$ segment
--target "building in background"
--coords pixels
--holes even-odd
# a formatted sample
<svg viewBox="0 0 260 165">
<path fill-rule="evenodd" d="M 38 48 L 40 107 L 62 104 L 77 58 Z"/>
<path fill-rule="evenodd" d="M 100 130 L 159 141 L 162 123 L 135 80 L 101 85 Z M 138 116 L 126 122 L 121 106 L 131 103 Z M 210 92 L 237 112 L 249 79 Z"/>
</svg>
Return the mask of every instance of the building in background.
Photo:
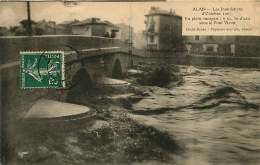
<svg viewBox="0 0 260 165">
<path fill-rule="evenodd" d="M 110 22 L 108 21 L 104 21 L 99 18 L 89 18 L 74 24 L 72 24 L 72 34 L 78 35 L 95 36 L 105 37 L 118 38 L 117 32 L 119 32 L 119 28 Z"/>
<path fill-rule="evenodd" d="M 260 56 L 260 36 L 184 36 L 183 38 L 188 54 L 201 55 L 212 55 L 225 56 L 229 56 L 258 57 Z"/>
<path fill-rule="evenodd" d="M 232 36 L 184 36 L 183 39 L 186 47 L 189 54 L 195 54 L 214 55 L 234 55 L 235 53 L 235 43 L 236 37 Z"/>
<path fill-rule="evenodd" d="M 147 47 L 148 49 L 157 50 L 176 50 L 182 47 L 182 17 L 178 15 L 173 11 L 169 11 L 163 10 L 157 7 L 151 7 L 149 13 L 145 15 L 146 19 L 145 21 L 146 27 L 145 31 L 146 33 L 146 37 Z"/>
<path fill-rule="evenodd" d="M 260 57 L 260 36 L 237 36 L 235 42 L 235 54 L 236 56 L 251 57 Z"/>
<path fill-rule="evenodd" d="M 57 23 L 56 30 L 56 34 L 72 34 L 72 25 L 76 23 L 79 23 L 80 21 L 76 19 L 75 19 L 71 21 L 65 21 L 58 24 Z"/>
<path fill-rule="evenodd" d="M 146 37 L 146 33 L 143 29 L 142 31 L 139 31 L 134 34 L 133 45 L 135 48 L 140 49 L 146 49 L 147 47 Z"/>
<path fill-rule="evenodd" d="M 115 25 L 119 28 L 118 37 L 119 39 L 126 43 L 132 43 L 134 38 L 134 28 L 131 26 L 124 23 L 119 23 L 121 24 L 117 24 Z"/>
<path fill-rule="evenodd" d="M 54 21 L 46 21 L 44 18 L 43 20 L 36 22 L 35 26 L 36 30 L 37 28 L 39 32 L 38 31 L 38 35 L 52 35 L 56 34 L 56 22 Z"/>
</svg>

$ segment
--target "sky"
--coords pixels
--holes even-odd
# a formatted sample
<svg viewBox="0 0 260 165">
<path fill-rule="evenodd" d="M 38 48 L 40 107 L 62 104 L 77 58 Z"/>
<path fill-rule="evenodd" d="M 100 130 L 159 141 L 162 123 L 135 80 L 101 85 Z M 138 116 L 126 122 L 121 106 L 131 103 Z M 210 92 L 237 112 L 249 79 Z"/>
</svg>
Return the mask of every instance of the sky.
<svg viewBox="0 0 260 165">
<path fill-rule="evenodd" d="M 43 19 L 55 21 L 59 23 L 66 20 L 70 20 L 77 19 L 82 20 L 91 17 L 98 17 L 105 20 L 108 20 L 114 23 L 119 23 L 123 22 L 134 26 L 136 30 L 144 29 L 144 25 L 145 15 L 149 10 L 151 6 L 162 6 L 162 8 L 170 10 L 170 7 L 163 3 L 144 3 L 140 4 L 134 3 L 113 2 L 107 3 L 99 2 L 95 3 L 83 2 L 79 2 L 78 5 L 73 6 L 69 7 L 65 6 L 63 2 L 32 2 L 31 5 L 31 14 L 32 20 L 38 21 Z M 17 25 L 21 19 L 27 19 L 26 10 L 26 3 L 19 2 L 13 3 L 1 3 L 4 5 L 0 5 L 0 22 L 0 26 L 10 26 Z"/>
<path fill-rule="evenodd" d="M 144 29 L 145 25 L 144 23 L 145 17 L 144 15 L 148 13 L 151 6 L 155 6 L 170 11 L 170 9 L 174 10 L 179 15 L 183 16 L 190 15 L 191 9 L 195 6 L 200 7 L 206 4 L 201 2 L 202 1 L 192 3 L 188 1 L 175 1 L 173 2 L 80 2 L 74 6 L 65 6 L 63 2 L 31 2 L 31 14 L 32 20 L 38 21 L 43 19 L 48 20 L 55 21 L 59 23 L 66 20 L 70 20 L 77 19 L 82 20 L 91 17 L 98 17 L 104 20 L 108 20 L 114 23 L 122 23 L 131 24 L 136 32 Z M 13 26 L 19 24 L 19 20 L 20 21 L 27 18 L 26 7 L 26 2 L 0 2 L 0 26 Z M 249 10 L 249 14 L 253 17 L 259 16 L 254 21 L 254 26 L 258 28 L 258 32 L 260 36 L 260 2 L 256 2 L 252 4 L 248 3 L 237 3 L 233 4 L 229 2 L 223 2 L 223 5 L 242 6 L 247 6 L 244 4 L 249 4 L 254 7 L 253 11 Z M 211 5 L 215 5 L 217 2 L 207 2 Z"/>
</svg>

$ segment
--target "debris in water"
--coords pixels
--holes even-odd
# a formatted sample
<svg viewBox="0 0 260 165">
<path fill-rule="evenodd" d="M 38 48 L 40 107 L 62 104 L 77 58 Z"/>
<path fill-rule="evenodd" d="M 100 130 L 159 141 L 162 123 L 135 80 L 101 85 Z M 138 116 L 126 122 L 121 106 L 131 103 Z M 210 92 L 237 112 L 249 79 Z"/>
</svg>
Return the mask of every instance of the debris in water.
<svg viewBox="0 0 260 165">
<path fill-rule="evenodd" d="M 182 81 L 182 78 L 177 74 L 178 68 L 177 70 L 175 66 L 167 65 L 146 65 L 141 69 L 143 69 L 143 73 L 138 77 L 137 82 L 141 84 L 142 85 L 154 86 L 165 87 L 172 82 Z"/>
<path fill-rule="evenodd" d="M 251 103 L 249 103 L 246 99 L 239 91 L 234 88 L 230 86 L 224 86 L 217 88 L 213 93 L 207 94 L 209 95 L 203 98 L 199 101 L 190 106 L 191 107 L 195 109 L 203 109 L 212 108 L 218 106 L 223 103 L 231 104 L 238 104 L 242 106 L 247 109 L 248 108 L 258 109 L 259 108 L 258 105 Z"/>
</svg>

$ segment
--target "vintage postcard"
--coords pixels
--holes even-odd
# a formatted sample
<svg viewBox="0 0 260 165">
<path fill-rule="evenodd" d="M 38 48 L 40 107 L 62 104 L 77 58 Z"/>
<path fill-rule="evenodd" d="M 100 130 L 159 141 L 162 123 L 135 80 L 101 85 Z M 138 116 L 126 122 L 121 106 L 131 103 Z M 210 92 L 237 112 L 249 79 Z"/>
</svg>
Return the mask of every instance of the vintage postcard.
<svg viewBox="0 0 260 165">
<path fill-rule="evenodd" d="M 34 2 L 0 2 L 0 130 L 0 160 L 3 165 L 156 165 L 260 165 L 260 1 L 208 1 L 191 1 L 177 0 L 169 2 Z"/>
</svg>

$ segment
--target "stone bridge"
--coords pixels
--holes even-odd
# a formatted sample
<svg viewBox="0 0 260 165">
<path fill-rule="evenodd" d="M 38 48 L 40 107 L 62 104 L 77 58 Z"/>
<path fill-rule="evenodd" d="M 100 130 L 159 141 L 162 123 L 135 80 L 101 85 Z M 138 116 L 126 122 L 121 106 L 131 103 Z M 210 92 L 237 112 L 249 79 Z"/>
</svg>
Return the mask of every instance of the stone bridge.
<svg viewBox="0 0 260 165">
<path fill-rule="evenodd" d="M 109 77 L 113 78 L 118 79 L 122 78 L 126 73 L 128 68 L 133 64 L 133 60 L 130 54 L 125 50 L 119 47 L 107 47 L 105 48 L 101 48 L 85 49 L 77 51 L 67 52 L 65 54 L 65 74 L 66 84 L 73 84 L 77 81 L 78 77 L 82 77 L 82 74 L 84 74 L 88 77 L 90 82 L 97 83 L 102 83 L 101 80 L 105 77 Z"/>
<path fill-rule="evenodd" d="M 128 45 L 123 43 L 118 40 L 107 38 L 99 37 L 65 36 L 37 36 L 33 37 L 8 37 L 0 38 L 1 49 L 0 56 L 1 60 L 0 67 L 1 70 L 10 70 L 10 68 L 14 68 L 20 64 L 19 59 L 19 51 L 52 51 L 61 50 L 65 51 L 66 79 L 68 84 L 70 84 L 74 76 L 80 71 L 85 70 L 91 80 L 95 81 L 101 77 L 99 76 L 106 76 L 115 78 L 119 78 L 123 76 L 126 72 L 127 68 L 133 63 L 133 59 L 128 50 Z M 9 79 L 13 77 L 14 73 L 4 77 L 4 79 Z"/>
<path fill-rule="evenodd" d="M 44 98 L 53 96 L 57 97 L 54 99 L 63 101 L 71 90 L 69 89 L 62 91 L 55 89 L 21 89 L 20 66 L 20 60 L 19 51 L 55 51 L 60 50 L 65 51 L 65 72 L 66 86 L 69 88 L 76 84 L 77 86 L 79 81 L 87 88 L 93 86 L 93 85 L 104 84 L 108 78 L 112 78 L 119 79 L 123 77 L 131 66 L 142 60 L 143 56 L 130 53 L 128 46 L 119 40 L 115 39 L 100 37 L 93 37 L 66 35 L 59 36 L 54 36 L 12 37 L 0 37 L 0 43 L 1 47 L 0 54 L 0 85 L 1 97 L 0 104 L 2 115 L 8 118 L 12 116 L 21 117 L 32 106 L 34 102 L 40 98 Z M 80 88 L 77 92 L 81 92 Z"/>
<path fill-rule="evenodd" d="M 56 35 L 54 36 L 39 36 L 27 37 L 23 36 L 7 37 L 0 37 L 0 92 L 1 96 L 0 103 L 0 119 L 2 119 L 0 123 L 1 131 L 0 135 L 1 141 L 7 145 L 12 145 L 13 139 L 16 135 L 15 131 L 23 118 L 38 100 L 45 99 L 63 101 L 69 97 L 73 99 L 73 95 L 80 95 L 80 93 L 86 89 L 90 89 L 94 86 L 99 85 L 105 85 L 110 78 L 119 79 L 123 77 L 131 66 L 144 58 L 138 54 L 134 54 L 129 51 L 128 45 L 116 39 L 100 37 L 91 37 L 72 35 Z M 66 89 L 61 90 L 55 89 L 21 89 L 20 58 L 20 51 L 60 51 L 60 50 L 65 52 L 65 71 Z M 62 104 L 54 102 L 49 102 L 58 105 L 58 109 L 62 108 Z M 51 105 L 48 105 L 47 109 L 50 113 L 54 108 L 49 109 Z M 67 110 L 71 111 L 71 109 L 66 105 Z M 40 105 L 45 105 L 42 101 Z M 9 148 L 8 146 L 4 146 L 3 148 Z"/>
</svg>

